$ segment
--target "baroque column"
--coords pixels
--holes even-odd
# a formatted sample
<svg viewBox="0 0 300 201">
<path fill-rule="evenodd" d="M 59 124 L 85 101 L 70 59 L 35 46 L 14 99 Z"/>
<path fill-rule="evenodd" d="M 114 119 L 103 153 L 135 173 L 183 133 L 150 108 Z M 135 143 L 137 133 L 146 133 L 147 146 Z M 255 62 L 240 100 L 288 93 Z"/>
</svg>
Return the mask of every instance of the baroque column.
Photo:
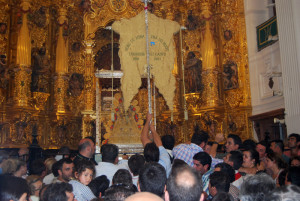
<svg viewBox="0 0 300 201">
<path fill-rule="evenodd" d="M 92 136 L 91 122 L 95 119 L 91 116 L 94 116 L 95 114 L 94 108 L 95 104 L 95 81 L 93 59 L 93 49 L 94 41 L 90 39 L 89 39 L 85 41 L 85 66 L 84 79 L 85 83 L 84 84 L 84 94 L 85 92 L 84 100 L 85 106 L 84 111 L 82 111 L 83 116 L 82 121 L 82 137 L 91 136 Z"/>
<path fill-rule="evenodd" d="M 67 87 L 68 75 L 68 38 L 63 35 L 64 27 L 68 26 L 67 25 L 67 10 L 66 8 L 62 6 L 58 11 L 58 21 L 59 27 L 57 45 L 56 50 L 56 54 L 55 81 L 54 88 L 55 94 L 54 92 L 55 102 L 55 109 L 56 113 L 58 116 L 66 113 L 66 101 L 65 103 Z"/>
<path fill-rule="evenodd" d="M 214 107 L 218 106 L 220 101 L 219 102 L 218 81 L 218 77 L 219 71 L 217 65 L 217 58 L 215 52 L 216 48 L 216 44 L 214 40 L 210 25 L 210 21 L 212 16 L 212 14 L 209 7 L 210 7 L 208 2 L 204 2 L 201 6 L 202 10 L 201 17 L 206 21 L 205 30 L 202 38 L 202 42 L 200 50 L 202 57 L 202 73 L 204 89 L 204 97 L 206 97 L 206 102 L 205 106 L 208 107 Z"/>
<path fill-rule="evenodd" d="M 21 16 L 22 22 L 18 35 L 17 46 L 16 65 L 14 69 L 15 74 L 14 81 L 14 98 L 13 98 L 15 106 L 24 108 L 29 107 L 30 96 L 31 68 L 31 40 L 30 33 L 28 25 L 28 13 L 30 9 L 30 0 L 22 0 L 20 5 L 22 14 Z"/>
</svg>

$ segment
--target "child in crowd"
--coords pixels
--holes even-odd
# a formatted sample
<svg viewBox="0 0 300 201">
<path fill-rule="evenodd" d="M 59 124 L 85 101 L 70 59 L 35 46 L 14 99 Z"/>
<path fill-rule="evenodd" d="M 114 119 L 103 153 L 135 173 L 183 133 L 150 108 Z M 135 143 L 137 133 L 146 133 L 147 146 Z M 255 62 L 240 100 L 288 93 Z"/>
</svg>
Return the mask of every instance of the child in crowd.
<svg viewBox="0 0 300 201">
<path fill-rule="evenodd" d="M 92 193 L 91 189 L 87 186 L 92 180 L 95 174 L 95 168 L 92 162 L 84 160 L 81 160 L 75 167 L 75 176 L 76 180 L 72 180 L 69 182 L 73 187 L 73 193 L 77 201 L 89 201 L 97 197 Z"/>
</svg>

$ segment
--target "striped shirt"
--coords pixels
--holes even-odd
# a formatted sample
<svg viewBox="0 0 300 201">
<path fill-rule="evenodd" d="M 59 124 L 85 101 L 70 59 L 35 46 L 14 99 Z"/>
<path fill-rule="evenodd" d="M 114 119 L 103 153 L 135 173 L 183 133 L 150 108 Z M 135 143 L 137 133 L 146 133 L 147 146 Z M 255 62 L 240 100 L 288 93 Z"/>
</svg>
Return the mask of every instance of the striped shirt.
<svg viewBox="0 0 300 201">
<path fill-rule="evenodd" d="M 189 165 L 193 167 L 193 158 L 196 153 L 204 151 L 203 150 L 203 149 L 197 145 L 193 143 L 189 144 L 180 144 L 173 148 L 172 153 L 174 157 L 174 159 L 180 159 L 184 161 Z"/>
<path fill-rule="evenodd" d="M 86 186 L 78 181 L 74 180 L 72 180 L 68 182 L 72 185 L 73 189 L 74 198 L 78 201 L 89 201 L 95 198 L 97 198 L 96 197 L 88 186 Z"/>
</svg>

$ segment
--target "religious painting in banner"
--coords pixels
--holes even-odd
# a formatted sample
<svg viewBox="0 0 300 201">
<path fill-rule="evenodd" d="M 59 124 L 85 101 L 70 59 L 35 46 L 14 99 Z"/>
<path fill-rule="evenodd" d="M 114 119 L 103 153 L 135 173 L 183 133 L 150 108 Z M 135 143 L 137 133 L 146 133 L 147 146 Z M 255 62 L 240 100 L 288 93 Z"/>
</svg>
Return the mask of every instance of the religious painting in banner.
<svg viewBox="0 0 300 201">
<path fill-rule="evenodd" d="M 176 22 L 159 18 L 148 12 L 148 26 L 149 28 L 148 41 L 146 41 L 146 32 L 145 13 L 143 12 L 130 19 L 124 19 L 113 23 L 112 28 L 115 31 L 120 34 L 120 49 L 119 54 L 121 62 L 121 68 L 124 74 L 121 80 L 121 89 L 123 94 L 125 111 L 129 108 L 132 98 L 136 95 L 141 84 L 141 77 L 146 74 L 147 60 L 147 51 L 146 44 L 149 43 L 149 63 L 151 67 L 151 73 L 154 77 L 156 86 L 164 97 L 170 110 L 173 110 L 173 101 L 175 90 L 175 79 L 172 73 L 174 66 L 175 54 L 176 54 L 173 35 L 180 30 L 180 25 Z"/>
<path fill-rule="evenodd" d="M 232 61 L 227 61 L 225 65 L 224 63 L 223 74 L 224 86 L 224 90 L 227 90 L 234 89 L 238 88 L 238 68 L 236 63 Z"/>
</svg>

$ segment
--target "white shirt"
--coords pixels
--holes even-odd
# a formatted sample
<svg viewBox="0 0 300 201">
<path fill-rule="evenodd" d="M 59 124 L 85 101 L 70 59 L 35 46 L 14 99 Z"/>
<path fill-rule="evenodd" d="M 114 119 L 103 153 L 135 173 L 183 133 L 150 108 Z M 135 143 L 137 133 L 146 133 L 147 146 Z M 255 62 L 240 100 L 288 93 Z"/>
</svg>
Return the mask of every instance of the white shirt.
<svg viewBox="0 0 300 201">
<path fill-rule="evenodd" d="M 43 183 L 47 185 L 52 183 L 52 182 L 54 178 L 54 177 L 53 173 L 46 175 L 43 180 Z"/>
<path fill-rule="evenodd" d="M 95 167 L 96 171 L 96 177 L 103 175 L 104 175 L 109 179 L 110 183 L 111 186 L 112 184 L 112 179 L 115 173 L 120 169 L 124 169 L 129 170 L 128 166 L 128 162 L 125 162 L 121 164 L 116 165 L 112 163 L 106 162 L 101 162 Z"/>
</svg>

